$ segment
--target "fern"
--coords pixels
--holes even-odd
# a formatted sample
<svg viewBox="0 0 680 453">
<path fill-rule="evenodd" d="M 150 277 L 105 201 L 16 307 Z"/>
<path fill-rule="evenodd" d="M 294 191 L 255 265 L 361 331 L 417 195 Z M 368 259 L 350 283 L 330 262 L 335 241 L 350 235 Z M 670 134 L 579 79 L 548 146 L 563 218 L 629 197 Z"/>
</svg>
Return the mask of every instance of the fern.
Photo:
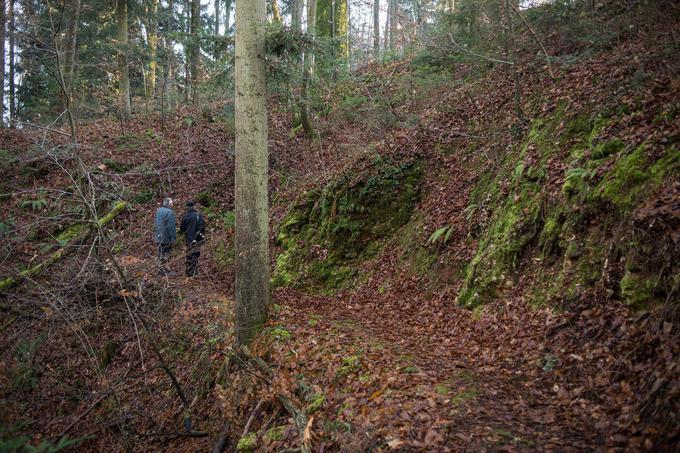
<svg viewBox="0 0 680 453">
<path fill-rule="evenodd" d="M 453 230 L 451 226 L 444 226 L 434 231 L 428 240 L 426 244 L 428 245 L 433 244 L 442 238 L 442 242 L 445 243 L 447 242 Z"/>
</svg>

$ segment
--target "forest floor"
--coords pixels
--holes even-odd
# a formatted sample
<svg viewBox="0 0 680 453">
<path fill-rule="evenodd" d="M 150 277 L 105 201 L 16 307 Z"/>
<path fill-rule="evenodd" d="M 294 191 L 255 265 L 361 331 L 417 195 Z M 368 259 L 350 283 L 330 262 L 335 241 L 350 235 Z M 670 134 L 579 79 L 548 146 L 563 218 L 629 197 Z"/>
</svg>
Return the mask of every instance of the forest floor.
<svg viewBox="0 0 680 453">
<path fill-rule="evenodd" d="M 79 149 L 96 182 L 114 181 L 132 195 L 146 194 L 110 226 L 117 263 L 134 284 L 119 284 L 108 260 L 101 276 L 108 293 L 88 293 L 71 310 L 63 300 L 48 302 L 50 285 L 73 286 L 85 294 L 71 268 L 54 268 L 35 289 L 21 288 L 4 299 L 17 308 L 2 305 L 9 318 L 1 323 L 0 386 L 3 434 L 31 436 L 31 442 L 86 437 L 74 449 L 85 451 L 208 451 L 226 427 L 231 451 L 243 437 L 262 451 L 290 451 L 309 441 L 314 451 L 519 451 L 628 450 L 671 451 L 679 444 L 680 428 L 676 425 L 679 394 L 678 333 L 680 318 L 676 304 L 651 312 L 640 312 L 586 290 L 576 307 L 536 306 L 524 294 L 535 282 L 526 277 L 507 284 L 497 300 L 471 311 L 453 303 L 462 279 L 446 272 L 451 262 L 471 260 L 475 247 L 465 207 L 482 171 L 493 169 L 493 156 L 482 166 L 479 159 L 515 145 L 508 132 L 514 120 L 512 78 L 501 68 L 472 83 L 448 79 L 387 112 L 403 121 L 391 129 L 339 110 L 319 119 L 320 141 L 291 134 L 290 115 L 273 98 L 270 119 L 272 245 L 276 243 L 276 230 L 292 204 L 309 189 L 322 187 L 344 172 L 370 171 L 362 163 L 377 152 L 395 159 L 416 156 L 427 160 L 425 186 L 414 216 L 421 216 L 418 244 L 422 247 L 435 229 L 446 222 L 452 229 L 449 245 L 438 246 L 434 272 L 416 273 L 410 268 L 399 233 L 384 242 L 381 252 L 358 267 L 362 277 L 353 287 L 331 291 L 288 287 L 274 289 L 271 319 L 251 350 L 272 365 L 273 377 L 267 382 L 245 363 L 239 373 L 224 365 L 232 358 L 233 305 L 232 226 L 226 213 L 233 210 L 233 161 L 229 151 L 233 137 L 227 123 L 187 109 L 167 115 L 141 115 L 123 124 L 105 119 L 79 128 Z M 590 56 L 578 64 L 556 65 L 557 78 L 551 78 L 539 60 L 524 67 L 528 113 L 537 117 L 563 103 L 574 111 L 587 102 L 599 103 L 641 70 L 661 75 L 638 89 L 648 102 L 642 114 L 626 116 L 617 127 L 624 138 L 677 139 L 678 121 L 656 122 L 653 108 L 677 101 L 678 73 L 658 69 L 667 64 L 659 44 L 631 33 L 610 51 Z M 208 218 L 209 238 L 204 248 L 198 278 L 184 279 L 182 245 L 178 243 L 170 261 L 175 277 L 158 277 L 152 235 L 153 214 L 163 193 L 174 195 L 178 218 L 187 200 L 198 198 Z M 361 89 L 372 89 L 409 71 L 407 62 L 365 67 Z M 17 172 L 9 182 L 25 188 L 65 188 L 70 176 L 54 166 L 29 181 Z M 309 417 L 303 434 L 276 400 L 281 393 L 291 398 Z M 21 149 L 42 139 L 37 135 L 3 131 L 3 149 Z M 20 195 L 3 204 L 3 213 L 18 212 L 17 225 L 35 213 L 18 210 Z M 39 245 L 24 244 L 15 253 L 28 261 L 38 253 Z M 439 153 L 435 143 L 459 150 L 474 148 L 476 158 L 462 152 Z M 166 367 L 182 388 L 189 407 L 183 408 Z M 82 250 L 68 262 L 78 269 L 88 250 Z M 454 74 L 462 79 L 471 70 L 461 63 Z M 21 344 L 34 345 L 27 356 L 15 353 Z M 25 381 L 17 388 L 15 371 L 21 367 Z M 565 163 L 555 160 L 552 169 L 562 175 Z M 480 127 L 488 134 L 472 142 Z M 249 433 L 242 432 L 252 415 Z"/>
</svg>

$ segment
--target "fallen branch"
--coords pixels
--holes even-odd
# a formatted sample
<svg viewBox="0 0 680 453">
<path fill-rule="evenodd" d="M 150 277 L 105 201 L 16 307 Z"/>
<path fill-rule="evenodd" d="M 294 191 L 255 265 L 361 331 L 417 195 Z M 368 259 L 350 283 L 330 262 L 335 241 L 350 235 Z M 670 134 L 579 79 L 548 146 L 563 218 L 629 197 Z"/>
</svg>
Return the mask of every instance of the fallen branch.
<svg viewBox="0 0 680 453">
<path fill-rule="evenodd" d="M 304 453 L 311 453 L 311 446 L 309 440 L 310 421 L 303 410 L 299 409 L 291 399 L 285 395 L 278 393 L 277 392 L 276 397 L 293 419 L 302 441 L 301 450 Z M 267 377 L 273 378 L 273 372 L 265 362 L 261 358 L 251 355 L 247 347 L 242 345 L 241 349 L 244 354 L 254 363 L 258 366 Z"/>
<path fill-rule="evenodd" d="M 448 33 L 448 36 L 451 42 L 455 46 L 460 50 L 471 55 L 493 62 L 506 64 L 510 65 L 514 65 L 514 62 L 509 61 L 505 60 L 496 59 L 484 56 L 485 55 L 478 54 L 467 49 L 458 44 L 454 39 L 451 33 Z"/>
<path fill-rule="evenodd" d="M 9 289 L 19 284 L 24 280 L 34 276 L 42 272 L 45 268 L 59 260 L 66 255 L 72 250 L 72 246 L 83 242 L 92 233 L 93 229 L 86 229 L 58 250 L 52 253 L 43 261 L 33 266 L 27 268 L 18 273 L 17 277 L 8 277 L 0 281 L 0 291 Z M 115 205 L 111 211 L 103 217 L 99 218 L 95 223 L 96 227 L 100 228 L 106 225 L 128 206 L 126 203 L 121 201 Z"/>
<path fill-rule="evenodd" d="M 224 452 L 229 445 L 229 438 L 230 426 L 227 421 L 224 426 L 217 441 L 212 449 L 212 453 L 220 453 Z"/>
</svg>

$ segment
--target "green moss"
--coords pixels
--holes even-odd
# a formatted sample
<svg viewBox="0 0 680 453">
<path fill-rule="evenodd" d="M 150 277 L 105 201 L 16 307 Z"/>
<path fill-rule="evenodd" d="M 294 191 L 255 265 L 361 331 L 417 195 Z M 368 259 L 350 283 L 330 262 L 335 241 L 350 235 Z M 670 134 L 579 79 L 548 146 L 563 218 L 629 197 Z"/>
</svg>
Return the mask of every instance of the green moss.
<svg viewBox="0 0 680 453">
<path fill-rule="evenodd" d="M 592 152 L 592 159 L 601 159 L 617 153 L 621 151 L 625 148 L 624 142 L 617 138 L 610 141 L 602 143 L 596 146 L 595 147 Z"/>
<path fill-rule="evenodd" d="M 284 433 L 286 429 L 286 425 L 282 426 L 277 426 L 270 429 L 264 434 L 264 440 L 270 442 L 279 441 L 283 439 Z"/>
<path fill-rule="evenodd" d="M 115 173 L 123 173 L 129 170 L 130 166 L 126 164 L 122 163 L 120 163 L 112 159 L 108 158 L 103 161 L 103 163 L 107 168 L 109 170 Z"/>
<path fill-rule="evenodd" d="M 326 399 L 324 394 L 314 394 L 308 399 L 310 402 L 305 409 L 305 412 L 310 415 L 318 411 L 324 407 Z"/>
<path fill-rule="evenodd" d="M 149 189 L 145 189 L 138 193 L 133 196 L 132 201 L 138 204 L 146 204 L 152 202 L 155 198 L 155 192 Z"/>
<path fill-rule="evenodd" d="M 236 450 L 240 452 L 252 452 L 256 449 L 257 445 L 257 437 L 256 433 L 250 433 L 245 436 L 239 439 L 238 444 L 237 442 Z"/>
<path fill-rule="evenodd" d="M 397 165 L 385 160 L 374 162 L 374 172 L 356 182 L 349 173 L 322 190 L 308 192 L 302 201 L 292 207 L 280 226 L 277 240 L 282 249 L 276 260 L 276 265 L 272 283 L 277 286 L 295 284 L 312 288 L 331 289 L 343 287 L 356 276 L 357 264 L 378 253 L 384 242 L 409 220 L 415 204 L 419 198 L 423 174 L 422 164 L 415 162 Z"/>
<path fill-rule="evenodd" d="M 361 364 L 360 357 L 357 355 L 342 358 L 341 366 L 336 373 L 335 380 L 340 380 L 361 369 Z"/>
<path fill-rule="evenodd" d="M 647 275 L 630 271 L 626 271 L 620 282 L 621 297 L 626 304 L 633 307 L 640 308 L 650 303 L 654 300 L 655 292 L 657 285 L 657 279 L 655 275 Z"/>
<path fill-rule="evenodd" d="M 235 250 L 234 245 L 232 241 L 228 240 L 221 239 L 217 243 L 213 252 L 213 257 L 219 269 L 223 270 L 227 268 L 233 264 L 235 257 Z"/>
<path fill-rule="evenodd" d="M 508 275 L 516 269 L 523 251 L 542 228 L 540 216 L 542 199 L 540 187 L 535 183 L 523 180 L 517 190 L 509 194 L 502 205 L 493 214 L 490 225 L 480 243 L 476 254 L 466 269 L 464 284 L 458 296 L 457 301 L 461 305 L 471 307 L 495 297 L 495 289 Z"/>
<path fill-rule="evenodd" d="M 666 176 L 677 171 L 680 164 L 680 150 L 671 148 L 666 152 L 664 156 L 652 163 L 645 152 L 644 146 L 640 146 L 627 156 L 620 158 L 597 186 L 589 198 L 593 202 L 607 201 L 615 205 L 622 211 L 630 211 L 647 195 L 651 193 L 663 183 Z"/>
</svg>

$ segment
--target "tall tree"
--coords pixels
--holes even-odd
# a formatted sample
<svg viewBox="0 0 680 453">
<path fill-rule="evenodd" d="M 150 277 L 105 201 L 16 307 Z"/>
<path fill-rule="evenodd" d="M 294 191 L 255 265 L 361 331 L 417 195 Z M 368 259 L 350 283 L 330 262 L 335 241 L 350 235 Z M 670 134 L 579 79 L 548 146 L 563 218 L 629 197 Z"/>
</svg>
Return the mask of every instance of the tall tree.
<svg viewBox="0 0 680 453">
<path fill-rule="evenodd" d="M 397 18 L 398 0 L 389 0 L 388 17 L 389 15 L 389 47 L 390 51 L 394 51 L 396 47 Z"/>
<path fill-rule="evenodd" d="M 309 49 L 305 52 L 304 59 L 302 106 L 300 114 L 303 127 L 306 133 L 310 137 L 314 135 L 314 127 L 311 119 L 309 102 L 310 94 L 311 84 L 315 63 L 315 55 L 313 49 Z M 316 36 L 317 30 L 316 24 L 317 10 L 317 0 L 307 0 L 307 32 L 312 38 Z"/>
<path fill-rule="evenodd" d="M 271 0 L 271 2 L 272 22 L 278 24 L 282 24 L 282 19 L 280 14 L 280 10 L 278 4 L 278 0 Z"/>
<path fill-rule="evenodd" d="M 119 48 L 118 66 L 119 74 L 119 85 L 120 107 L 121 115 L 128 118 L 131 114 L 130 91 L 130 85 L 128 59 L 127 55 L 128 51 L 128 9 L 127 0 L 117 0 L 116 16 L 117 24 L 117 37 Z"/>
<path fill-rule="evenodd" d="M 268 249 L 269 233 L 268 204 L 268 150 L 265 66 L 265 27 L 266 15 L 265 0 L 236 1 L 235 105 L 236 136 L 235 143 L 235 191 L 236 225 L 235 238 L 236 266 L 236 323 L 235 342 L 237 346 L 249 343 L 266 320 L 270 300 L 269 285 L 269 253 Z"/>
<path fill-rule="evenodd" d="M 15 127 L 14 121 L 16 113 L 15 96 L 15 33 L 16 29 L 15 24 L 15 0 L 10 0 L 9 7 L 9 84 L 9 113 L 10 127 L 13 128 Z"/>
<path fill-rule="evenodd" d="M 373 51 L 374 59 L 378 60 L 379 56 L 380 46 L 380 20 L 379 16 L 380 6 L 380 0 L 374 0 L 373 9 Z"/>
<path fill-rule="evenodd" d="M 147 91 L 145 92 L 147 99 L 153 99 L 155 94 L 157 81 L 158 53 L 158 14 L 159 0 L 150 0 L 148 5 L 147 14 L 147 26 L 149 51 L 148 82 L 146 85 Z"/>
<path fill-rule="evenodd" d="M 301 32 L 302 26 L 302 14 L 304 6 L 304 0 L 293 0 L 291 15 L 291 27 L 292 31 L 297 32 Z"/>
<path fill-rule="evenodd" d="M 191 5 L 191 44 L 190 48 L 191 70 L 192 101 L 194 105 L 198 105 L 199 101 L 199 91 L 198 87 L 200 76 L 200 0 L 192 0 Z"/>
<path fill-rule="evenodd" d="M 214 13 L 213 32 L 215 37 L 219 35 L 220 17 L 220 0 L 214 0 Z"/>
<path fill-rule="evenodd" d="M 348 33 L 349 17 L 348 13 L 347 0 L 319 0 L 317 5 L 316 22 L 316 29 L 318 36 L 333 39 L 334 57 L 344 58 L 348 58 L 349 53 L 348 38 Z"/>
<path fill-rule="evenodd" d="M 78 27 L 80 16 L 81 0 L 68 0 L 65 4 L 67 17 L 66 34 L 66 40 L 64 48 L 64 73 L 65 89 L 70 95 L 73 91 L 73 85 L 75 77 L 75 70 L 77 54 L 77 43 Z"/>
<path fill-rule="evenodd" d="M 4 127 L 4 114 L 5 74 L 5 48 L 6 26 L 6 7 L 5 0 L 0 0 L 0 128 Z"/>
</svg>

